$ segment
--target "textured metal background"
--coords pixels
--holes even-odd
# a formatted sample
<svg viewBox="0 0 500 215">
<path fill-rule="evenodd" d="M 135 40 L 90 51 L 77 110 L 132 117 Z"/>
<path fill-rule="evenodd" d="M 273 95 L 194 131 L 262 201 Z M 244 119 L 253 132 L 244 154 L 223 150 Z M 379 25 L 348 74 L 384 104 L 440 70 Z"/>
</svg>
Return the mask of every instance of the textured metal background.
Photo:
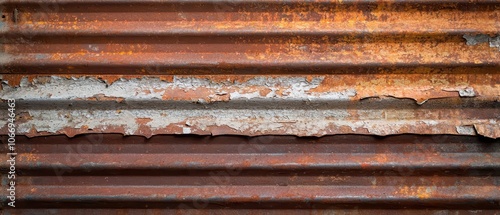
<svg viewBox="0 0 500 215">
<path fill-rule="evenodd" d="M 16 98 L 18 142 L 18 207 L 23 210 L 2 210 L 3 214 L 169 214 L 173 213 L 212 214 L 253 214 L 257 213 L 308 214 L 358 213 L 363 214 L 443 214 L 498 213 L 500 197 L 499 185 L 500 155 L 499 146 L 500 126 L 500 1 L 373 0 L 317 1 L 239 0 L 235 1 L 175 0 L 2 0 L 0 30 L 1 100 Z M 0 111 L 0 135 L 7 135 L 7 112 Z M 0 162 L 2 186 L 6 186 L 6 162 Z M 5 189 L 1 188 L 1 203 L 6 204 Z M 0 108 L 8 110 L 4 101 Z"/>
<path fill-rule="evenodd" d="M 109 0 L 99 1 L 75 0 L 41 1 L 2 0 L 3 17 L 0 33 L 3 42 L 0 63 L 3 67 L 1 99 L 15 98 L 26 102 L 30 109 L 21 110 L 18 132 L 31 136 L 63 134 L 70 136 L 82 133 L 117 133 L 150 136 L 158 134 L 219 134 L 316 136 L 351 133 L 385 135 L 410 133 L 480 135 L 495 138 L 500 136 L 499 116 L 500 80 L 499 70 L 500 56 L 500 4 L 496 1 L 216 1 L 127 1 Z M 376 105 L 363 101 L 369 98 L 380 98 Z M 165 101 L 152 105 L 143 105 L 152 100 Z M 0 130 L 6 134 L 5 125 Z"/>
<path fill-rule="evenodd" d="M 402 210 L 393 213 L 423 212 L 441 214 L 445 210 L 463 210 L 462 212 L 484 212 L 500 208 L 500 192 L 498 188 L 500 168 L 500 141 L 476 137 L 460 136 L 427 136 L 409 135 L 385 137 L 354 135 L 343 135 L 318 138 L 301 138 L 289 136 L 269 136 L 253 137 L 223 136 L 215 137 L 193 136 L 155 136 L 151 138 L 105 134 L 92 134 L 70 138 L 63 136 L 37 137 L 32 139 L 22 137 L 18 139 L 17 159 L 19 171 L 17 190 L 17 207 L 31 210 L 8 210 L 10 214 L 41 211 L 54 213 L 62 211 L 73 213 L 71 208 L 113 208 L 132 209 L 157 208 L 158 213 L 196 211 L 217 213 L 207 209 L 241 209 L 241 214 L 252 213 L 251 209 L 301 209 L 315 209 L 306 213 L 315 214 L 349 211 L 363 213 L 373 213 L 378 209 Z M 1 198 L 5 201 L 6 191 L 2 189 Z M 7 164 L 2 162 L 0 167 L 6 170 Z"/>
</svg>

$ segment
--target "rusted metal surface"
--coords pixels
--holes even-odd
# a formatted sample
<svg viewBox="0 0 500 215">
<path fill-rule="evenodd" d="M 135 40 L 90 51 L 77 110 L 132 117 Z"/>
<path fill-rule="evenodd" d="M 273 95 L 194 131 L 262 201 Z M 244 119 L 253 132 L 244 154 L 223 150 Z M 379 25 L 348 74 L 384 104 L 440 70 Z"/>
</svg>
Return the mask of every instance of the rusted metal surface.
<svg viewBox="0 0 500 215">
<path fill-rule="evenodd" d="M 6 189 L 0 189 L 1 214 L 251 214 L 262 213 L 297 214 L 469 214 L 473 213 L 496 214 L 500 208 L 500 147 L 500 93 L 500 1 L 374 0 L 302 0 L 170 1 L 148 0 L 2 0 L 1 4 L 0 33 L 0 100 L 16 99 L 17 162 L 16 211 L 6 207 Z M 0 111 L 0 136 L 8 133 L 6 111 Z M 0 162 L 2 186 L 7 186 L 8 163 Z M 0 153 L 7 153 L 7 147 L 0 147 Z M 0 108 L 7 111 L 6 103 L 1 103 Z"/>
<path fill-rule="evenodd" d="M 291 134 L 301 136 L 321 136 L 331 134 L 352 133 L 386 135 L 397 133 L 415 133 L 426 134 L 441 133 L 471 135 L 480 135 L 494 138 L 499 136 L 499 122 L 500 106 L 498 102 L 486 100 L 458 98 L 453 99 L 431 100 L 419 106 L 413 100 L 393 99 L 365 99 L 361 101 L 352 101 L 340 99 L 310 99 L 306 97 L 299 100 L 259 99 L 249 100 L 244 98 L 236 99 L 229 102 L 217 103 L 153 100 L 149 99 L 116 101 L 97 98 L 93 100 L 19 100 L 17 128 L 19 132 L 31 136 L 58 134 L 73 136 L 84 133 L 118 133 L 150 137 L 157 134 L 187 134 L 220 135 L 228 134 L 247 135 Z M 343 94 L 332 94 L 331 96 L 343 97 Z M 7 132 L 7 125 L 2 130 Z"/>
<path fill-rule="evenodd" d="M 422 213 L 425 208 L 433 208 L 429 212 L 436 212 L 450 209 L 468 213 L 493 213 L 500 208 L 500 191 L 498 187 L 500 168 L 500 140 L 466 136 L 428 136 L 406 135 L 381 138 L 372 136 L 354 135 L 341 135 L 318 138 L 303 138 L 288 136 L 264 136 L 251 138 L 238 136 L 155 136 L 149 139 L 137 136 L 124 137 L 116 134 L 93 134 L 74 137 L 56 136 L 29 138 L 19 136 L 16 161 L 18 170 L 16 206 L 27 210 L 6 210 L 4 214 L 25 214 L 34 209 L 55 213 L 73 214 L 72 208 L 119 208 L 123 210 L 102 212 L 125 213 L 129 210 L 139 212 L 141 208 L 154 208 L 161 214 L 168 212 L 217 213 L 212 210 L 228 213 L 233 209 L 242 214 L 251 213 L 251 209 L 259 209 L 262 213 L 269 209 L 309 209 L 308 214 L 321 214 L 346 211 L 362 213 L 387 213 L 379 209 L 389 209 L 394 213 Z M 0 198 L 5 202 L 6 191 L 2 188 Z M 8 168 L 3 161 L 0 165 L 3 172 Z M 2 183 L 6 182 L 6 175 L 2 175 Z M 7 153 L 3 147 L 0 152 Z"/>
<path fill-rule="evenodd" d="M 150 136 L 158 134 L 194 134 L 285 135 L 316 136 L 351 133 L 384 135 L 408 133 L 481 135 L 494 138 L 500 137 L 500 69 L 499 33 L 500 29 L 500 5 L 498 1 L 316 1 L 197 1 L 129 1 L 107 0 L 102 1 L 78 0 L 38 1 L 5 0 L 1 2 L 3 15 L 0 30 L 2 49 L 0 61 L 2 67 L 0 99 L 22 99 L 18 132 L 30 136 L 64 134 L 71 136 L 83 133 L 117 133 Z M 0 133 L 5 135 L 7 127 L 2 126 Z M 380 98 L 374 103 L 365 99 Z"/>
<path fill-rule="evenodd" d="M 210 134 L 214 135 L 235 134 L 251 136 L 285 134 L 303 136 L 316 136 L 351 133 L 385 135 L 407 133 L 481 135 L 493 138 L 500 137 L 500 105 L 498 99 L 500 76 L 488 74 L 479 77 L 473 74 L 380 74 L 376 75 L 337 75 L 333 76 L 319 75 L 229 76 L 174 76 L 150 77 L 138 79 L 123 79 L 106 82 L 100 79 L 85 77 L 37 77 L 21 79 L 19 88 L 5 85 L 0 95 L 2 99 L 14 98 L 18 100 L 18 132 L 30 136 L 61 134 L 72 136 L 83 133 L 120 133 L 130 135 L 142 135 L 148 137 L 158 134 Z M 7 112 L 1 112 L 0 122 L 4 122 L 0 132 L 7 132 Z"/>
</svg>

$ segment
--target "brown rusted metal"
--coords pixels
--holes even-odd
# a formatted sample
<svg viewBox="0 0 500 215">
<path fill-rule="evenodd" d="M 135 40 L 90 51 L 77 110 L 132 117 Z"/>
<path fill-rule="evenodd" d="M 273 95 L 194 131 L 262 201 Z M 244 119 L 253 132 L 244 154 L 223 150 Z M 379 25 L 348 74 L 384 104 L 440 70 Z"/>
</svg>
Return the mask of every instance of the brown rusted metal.
<svg viewBox="0 0 500 215">
<path fill-rule="evenodd" d="M 82 1 L 73 0 L 51 1 L 26 1 L 11 0 L 2 2 L 3 19 L 0 34 L 2 41 L 2 99 L 45 100 L 49 103 L 65 100 L 114 101 L 125 103 L 153 99 L 201 103 L 200 108 L 212 103 L 225 102 L 234 107 L 243 100 L 273 102 L 278 100 L 286 106 L 297 101 L 326 101 L 331 103 L 353 101 L 348 105 L 336 106 L 346 112 L 325 113 L 299 105 L 292 107 L 305 113 L 299 116 L 290 116 L 289 112 L 276 110 L 276 118 L 257 114 L 232 122 L 216 120 L 205 115 L 219 116 L 225 109 L 215 105 L 208 107 L 213 112 L 188 115 L 183 112 L 174 120 L 163 120 L 167 115 L 155 107 L 134 113 L 126 106 L 122 107 L 127 115 L 109 116 L 109 110 L 95 110 L 96 115 L 107 119 L 101 122 L 87 122 L 88 117 L 63 108 L 48 111 L 46 117 L 68 116 L 57 123 L 43 124 L 48 119 L 36 113 L 36 108 L 23 112 L 28 118 L 22 121 L 19 132 L 31 136 L 54 134 L 76 135 L 81 133 L 106 132 L 141 135 L 192 133 L 199 134 L 241 134 L 245 135 L 280 134 L 315 136 L 352 133 L 385 135 L 407 133 L 434 134 L 478 134 L 494 138 L 499 137 L 500 59 L 497 36 L 500 31 L 500 9 L 497 1 L 249 1 Z M 454 103 L 474 103 L 480 111 L 468 111 L 441 105 L 440 110 L 412 107 L 408 104 L 399 109 L 380 107 L 364 110 L 363 98 L 413 98 L 419 105 L 436 98 L 450 98 Z M 227 111 L 228 118 L 237 118 L 240 113 Z M 473 97 L 459 102 L 454 98 Z M 253 129 L 245 128 L 244 124 L 252 125 Z M 181 104 L 177 111 L 187 107 Z M 7 133 L 5 125 L 0 132 Z"/>
<path fill-rule="evenodd" d="M 0 19 L 0 100 L 16 99 L 17 167 L 16 211 L 6 207 L 6 189 L 0 190 L 3 214 L 204 214 L 244 214 L 267 213 L 296 214 L 335 214 L 345 212 L 363 214 L 444 214 L 497 213 L 500 208 L 499 174 L 500 164 L 500 119 L 500 0 L 462 0 L 448 1 L 426 0 L 286 0 L 282 1 L 266 0 L 207 1 L 203 0 L 5 0 L 0 2 L 2 15 Z M 0 111 L 0 136 L 8 133 L 6 111 Z M 10 164 L 0 161 L 0 171 L 5 173 Z M 6 175 L 2 173 L 2 187 L 7 186 Z M 7 149 L 0 146 L 0 153 L 7 153 Z M 0 109 L 8 110 L 3 102 Z"/>
<path fill-rule="evenodd" d="M 17 206 L 24 209 L 41 208 L 167 208 L 172 211 L 216 209 L 220 208 L 259 209 L 317 209 L 320 214 L 326 211 L 359 210 L 365 213 L 375 209 L 412 209 L 433 208 L 437 210 L 456 209 L 477 211 L 499 209 L 500 193 L 497 182 L 500 168 L 499 141 L 465 136 L 424 136 L 408 135 L 379 138 L 371 136 L 351 135 L 330 136 L 319 138 L 301 138 L 289 136 L 264 136 L 251 138 L 232 136 L 209 137 L 203 136 L 155 136 L 149 139 L 143 137 L 106 134 L 93 134 L 69 138 L 65 136 L 38 137 L 31 139 L 19 136 L 16 159 L 19 170 L 17 182 Z M 13 215 L 24 211 L 8 210 Z M 5 198 L 5 190 L 1 189 L 1 198 Z M 8 165 L 2 162 L 1 168 L 6 169 Z M 7 153 L 3 147 L 0 152 Z"/>
</svg>

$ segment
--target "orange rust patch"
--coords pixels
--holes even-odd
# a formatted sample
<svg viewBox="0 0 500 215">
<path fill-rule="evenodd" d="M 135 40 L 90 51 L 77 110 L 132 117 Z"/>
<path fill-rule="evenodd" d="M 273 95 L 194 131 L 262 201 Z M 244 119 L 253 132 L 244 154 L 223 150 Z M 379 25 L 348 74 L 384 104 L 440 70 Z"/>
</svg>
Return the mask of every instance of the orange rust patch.
<svg viewBox="0 0 500 215">
<path fill-rule="evenodd" d="M 272 93 L 272 90 L 267 88 L 263 89 L 262 88 L 259 92 L 260 96 L 264 97 L 267 96 L 271 91 Z"/>
<path fill-rule="evenodd" d="M 415 187 L 403 186 L 405 187 L 401 187 L 396 193 L 401 195 L 408 196 L 412 196 L 417 197 L 421 199 L 425 199 L 433 197 L 433 188 L 429 187 L 425 187 L 419 186 L 420 187 Z"/>
<path fill-rule="evenodd" d="M 38 160 L 38 156 L 32 153 L 23 153 L 20 160 L 31 162 L 32 161 L 36 161 Z"/>
<path fill-rule="evenodd" d="M 150 126 L 146 125 L 153 120 L 149 118 L 136 118 L 135 120 L 136 122 L 139 126 L 137 130 L 135 132 L 136 135 L 141 135 L 147 137 L 145 138 L 149 138 L 151 137 L 153 133 Z"/>
<path fill-rule="evenodd" d="M 150 118 L 136 118 L 135 120 L 137 124 L 142 125 L 144 125 L 152 121 L 152 119 Z"/>
<path fill-rule="evenodd" d="M 301 156 L 300 159 L 297 160 L 298 163 L 303 165 L 311 163 L 314 163 L 315 161 L 315 159 L 313 157 L 309 156 Z"/>
<path fill-rule="evenodd" d="M 376 154 L 375 159 L 378 163 L 387 163 L 388 161 L 387 155 L 385 154 L 379 154 L 381 155 L 377 155 Z"/>
<path fill-rule="evenodd" d="M 30 83 L 34 80 L 32 79 L 39 77 L 36 75 L 30 75 L 12 74 L 3 74 L 2 80 L 6 81 L 11 86 L 19 86 L 23 78 L 27 78 Z"/>
</svg>

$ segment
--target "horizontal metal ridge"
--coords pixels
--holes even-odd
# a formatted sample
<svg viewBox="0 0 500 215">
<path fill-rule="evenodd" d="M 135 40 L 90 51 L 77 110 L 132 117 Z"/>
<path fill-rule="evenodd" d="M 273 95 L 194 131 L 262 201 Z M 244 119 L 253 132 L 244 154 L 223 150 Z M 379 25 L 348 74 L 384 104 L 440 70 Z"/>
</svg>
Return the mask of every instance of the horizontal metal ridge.
<svg viewBox="0 0 500 215">
<path fill-rule="evenodd" d="M 68 36 L 94 36 L 109 37 L 132 36 L 233 36 L 237 37 L 262 36 L 271 36 L 276 35 L 283 36 L 283 41 L 301 40 L 298 36 L 353 36 L 359 34 L 369 34 L 382 36 L 398 34 L 421 35 L 452 35 L 477 34 L 481 33 L 488 34 L 498 33 L 498 24 L 489 22 L 471 23 L 452 22 L 446 23 L 430 23 L 424 26 L 420 26 L 420 22 L 416 21 L 401 20 L 393 23 L 369 21 L 360 20 L 363 24 L 340 22 L 330 22 L 319 23 L 315 21 L 297 21 L 284 24 L 278 21 L 181 21 L 138 21 L 134 20 L 114 21 L 94 21 L 90 20 L 76 23 L 68 21 L 40 22 L 33 22 L 28 24 L 12 26 L 12 29 L 2 29 L 0 36 L 57 36 L 61 37 Z"/>
<path fill-rule="evenodd" d="M 320 138 L 301 138 L 289 136 L 264 136 L 258 137 L 224 136 L 216 137 L 159 135 L 148 139 L 136 136 L 125 137 L 114 134 L 93 134 L 74 137 L 57 136 L 29 138 L 19 136 L 16 163 L 18 170 L 16 190 L 18 205 L 24 208 L 131 208 L 210 209 L 217 208 L 264 209 L 315 208 L 404 209 L 426 207 L 441 209 L 499 209 L 500 193 L 498 186 L 500 150 L 497 140 L 463 136 L 430 136 L 408 135 L 381 137 L 355 135 L 328 136 Z M 1 170 L 7 171 L 6 165 L 2 163 Z M 3 203 L 6 195 L 1 195 Z"/>
<path fill-rule="evenodd" d="M 102 186 L 98 188 L 83 186 L 72 186 L 68 190 L 62 189 L 58 186 L 47 186 L 35 189 L 31 194 L 25 194 L 24 198 L 29 199 L 34 202 L 41 201 L 54 201 L 60 203 L 72 203 L 84 201 L 93 202 L 132 202 L 136 203 L 145 202 L 156 202 L 160 203 L 177 202 L 187 202 L 204 200 L 216 202 L 242 202 L 274 202 L 279 203 L 308 201 L 312 203 L 336 204 L 357 203 L 362 202 L 368 204 L 392 202 L 406 203 L 417 202 L 421 204 L 452 202 L 453 204 L 498 202 L 500 193 L 497 186 L 461 186 L 458 190 L 453 187 L 442 187 L 416 186 L 408 188 L 376 186 L 378 187 L 345 187 L 339 186 L 335 187 L 301 186 L 292 187 L 274 186 L 244 186 L 238 187 L 226 186 L 222 189 L 218 186 L 187 187 L 179 186 L 168 188 L 164 187 L 146 186 L 136 187 L 132 186 L 122 187 L 118 186 L 108 187 Z M 20 191 L 25 191 L 32 187 L 20 187 Z M 440 198 L 432 197 L 430 193 Z"/>
<path fill-rule="evenodd" d="M 79 154 L 79 161 L 61 162 L 67 156 L 54 154 L 19 155 L 17 159 L 21 162 L 18 166 L 26 171 L 40 171 L 48 169 L 66 167 L 81 171 L 92 169 L 101 170 L 114 169 L 125 170 L 129 169 L 136 170 L 148 169 L 155 170 L 181 169 L 204 170 L 225 169 L 228 165 L 232 168 L 255 170 L 300 170 L 315 169 L 336 171 L 355 169 L 370 169 L 380 170 L 400 168 L 425 169 L 454 169 L 473 168 L 496 169 L 500 168 L 500 153 L 494 153 L 486 155 L 478 153 L 426 155 L 419 153 L 410 153 L 387 154 L 383 153 L 371 154 L 346 154 L 324 153 L 296 154 L 289 153 L 283 154 L 266 153 L 262 155 L 258 154 L 239 154 L 235 155 L 207 154 L 170 154 L 168 155 L 147 153 L 149 154 Z M 6 169 L 7 163 L 0 166 Z M 98 160 L 100 162 L 88 162 Z"/>
</svg>

